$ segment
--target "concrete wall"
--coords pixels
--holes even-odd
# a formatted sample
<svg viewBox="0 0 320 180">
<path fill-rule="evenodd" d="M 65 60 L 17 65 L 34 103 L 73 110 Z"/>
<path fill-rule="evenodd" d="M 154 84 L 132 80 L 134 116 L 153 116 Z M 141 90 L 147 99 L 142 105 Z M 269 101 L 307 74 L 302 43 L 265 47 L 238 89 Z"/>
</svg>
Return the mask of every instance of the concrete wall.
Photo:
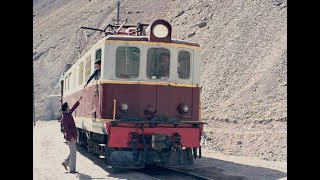
<svg viewBox="0 0 320 180">
<path fill-rule="evenodd" d="M 45 120 L 47 120 L 58 119 L 60 115 L 59 112 L 60 107 L 61 109 L 60 99 L 60 95 L 50 95 L 45 98 Z"/>
</svg>

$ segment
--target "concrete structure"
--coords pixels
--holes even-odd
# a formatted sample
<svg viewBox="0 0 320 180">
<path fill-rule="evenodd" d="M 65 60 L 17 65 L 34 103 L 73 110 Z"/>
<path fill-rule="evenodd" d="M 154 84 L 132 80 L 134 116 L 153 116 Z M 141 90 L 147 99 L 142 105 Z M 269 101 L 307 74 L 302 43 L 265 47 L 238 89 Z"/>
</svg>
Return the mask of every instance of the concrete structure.
<svg viewBox="0 0 320 180">
<path fill-rule="evenodd" d="M 45 120 L 59 119 L 60 115 L 59 110 L 61 105 L 60 102 L 60 95 L 50 95 L 45 98 L 45 108 L 46 106 L 45 115 Z"/>
</svg>

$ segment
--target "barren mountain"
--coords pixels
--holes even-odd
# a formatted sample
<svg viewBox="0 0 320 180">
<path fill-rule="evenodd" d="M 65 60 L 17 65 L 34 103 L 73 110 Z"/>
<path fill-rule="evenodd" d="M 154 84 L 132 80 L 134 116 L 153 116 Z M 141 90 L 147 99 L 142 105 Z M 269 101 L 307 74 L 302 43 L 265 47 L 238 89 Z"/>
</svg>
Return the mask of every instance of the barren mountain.
<svg viewBox="0 0 320 180">
<path fill-rule="evenodd" d="M 287 21 L 287 0 L 254 0 L 250 1 L 240 0 L 191 0 L 187 1 L 181 0 L 121 0 L 120 18 L 128 18 L 128 24 L 135 24 L 139 21 L 149 23 L 159 18 L 167 19 L 173 25 L 173 38 L 182 39 L 199 43 L 202 47 L 202 67 L 201 71 L 202 99 L 202 119 L 209 124 L 205 128 L 205 146 L 214 150 L 237 155 L 256 156 L 264 159 L 286 161 L 287 157 Z M 41 119 L 45 109 L 44 100 L 47 95 L 59 93 L 59 78 L 65 70 L 67 63 L 72 64 L 76 61 L 78 49 L 86 48 L 83 43 L 83 34 L 78 29 L 82 26 L 103 28 L 116 17 L 116 1 L 112 0 L 34 0 L 33 11 L 33 64 L 34 69 L 36 118 Z M 98 33 L 89 33 L 89 47 L 102 35 Z"/>
</svg>

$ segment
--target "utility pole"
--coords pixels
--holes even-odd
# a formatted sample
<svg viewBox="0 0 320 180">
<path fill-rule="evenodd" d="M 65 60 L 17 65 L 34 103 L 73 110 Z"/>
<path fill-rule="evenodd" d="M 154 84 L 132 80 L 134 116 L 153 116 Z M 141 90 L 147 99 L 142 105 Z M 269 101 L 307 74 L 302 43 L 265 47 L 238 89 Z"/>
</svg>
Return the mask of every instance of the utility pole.
<svg viewBox="0 0 320 180">
<path fill-rule="evenodd" d="M 117 6 L 117 18 L 116 19 L 112 19 L 112 21 L 116 22 L 113 24 L 118 25 L 119 25 L 120 19 L 120 0 L 118 0 L 116 4 Z"/>
<path fill-rule="evenodd" d="M 119 19 L 119 15 L 120 11 L 119 13 L 120 7 L 120 1 L 118 0 L 117 5 L 117 24 L 119 24 L 120 20 Z"/>
</svg>

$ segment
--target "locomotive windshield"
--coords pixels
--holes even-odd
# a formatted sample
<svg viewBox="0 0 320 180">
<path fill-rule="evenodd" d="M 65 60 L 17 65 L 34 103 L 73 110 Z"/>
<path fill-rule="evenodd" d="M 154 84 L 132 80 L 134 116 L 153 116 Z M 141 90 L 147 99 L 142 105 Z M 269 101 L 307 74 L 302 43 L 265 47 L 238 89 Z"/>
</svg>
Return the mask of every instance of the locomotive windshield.
<svg viewBox="0 0 320 180">
<path fill-rule="evenodd" d="M 177 65 L 178 71 L 178 77 L 181 79 L 189 79 L 190 77 L 190 52 L 186 51 L 179 51 L 178 58 L 178 67 Z"/>
<path fill-rule="evenodd" d="M 136 47 L 132 47 L 122 46 L 123 47 L 118 47 L 116 51 L 116 76 L 119 78 L 135 78 L 139 76 L 140 58 L 140 49 Z"/>
<path fill-rule="evenodd" d="M 148 78 L 153 79 L 167 79 L 169 78 L 170 66 L 170 52 L 168 49 L 162 48 L 151 48 L 148 50 L 147 61 L 147 74 Z"/>
</svg>

